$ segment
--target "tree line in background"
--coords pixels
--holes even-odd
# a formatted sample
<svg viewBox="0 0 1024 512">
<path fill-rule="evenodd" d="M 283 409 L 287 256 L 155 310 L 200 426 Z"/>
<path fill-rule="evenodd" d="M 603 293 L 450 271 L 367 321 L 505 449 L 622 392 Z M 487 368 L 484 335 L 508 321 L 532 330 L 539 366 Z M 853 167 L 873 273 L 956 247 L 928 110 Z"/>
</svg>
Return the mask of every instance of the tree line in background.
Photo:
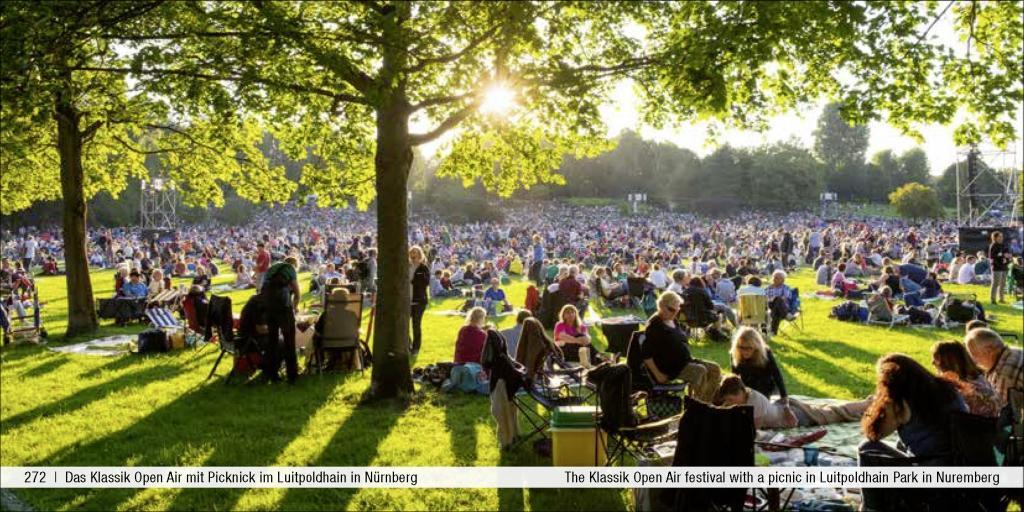
<svg viewBox="0 0 1024 512">
<path fill-rule="evenodd" d="M 692 151 L 667 142 L 644 140 L 636 131 L 622 131 L 610 150 L 592 158 L 578 159 L 566 156 L 558 172 L 565 178 L 564 186 L 543 184 L 514 193 L 516 199 L 540 199 L 586 197 L 624 199 L 629 193 L 646 193 L 653 206 L 711 214 L 733 212 L 739 208 L 784 211 L 817 206 L 820 192 L 835 192 L 841 201 L 889 203 L 908 216 L 938 216 L 944 207 L 956 207 L 956 163 L 934 176 L 924 150 L 916 147 L 899 154 L 887 149 L 866 157 L 870 132 L 866 126 L 852 126 L 841 117 L 838 104 L 832 103 L 825 106 L 816 128 L 813 148 L 807 148 L 794 140 L 750 148 L 723 145 L 703 158 Z M 502 199 L 475 180 L 437 176 L 437 161 L 428 158 L 417 149 L 414 154 L 409 183 L 414 208 L 429 208 L 453 222 L 500 220 Z M 88 203 L 94 224 L 105 226 L 127 226 L 139 222 L 140 178 L 129 178 L 127 187 L 117 198 L 104 190 Z M 192 223 L 214 220 L 230 224 L 243 223 L 261 206 L 239 196 L 230 185 L 224 191 L 224 205 L 212 209 L 179 205 L 180 220 Z M 289 181 L 299 183 L 291 199 L 304 202 L 312 190 L 302 184 L 302 168 L 308 162 L 293 160 L 279 151 L 276 139 L 266 133 L 260 147 L 270 164 L 282 166 Z M 59 201 L 40 202 L 18 216 L 18 223 L 42 224 L 59 222 Z M 907 196 L 919 200 L 930 191 L 938 200 L 921 203 L 926 205 L 901 209 L 892 195 L 908 184 L 920 184 Z M 988 173 L 981 175 L 976 185 L 979 193 L 996 193 L 1002 185 Z M 145 163 L 153 175 L 161 174 L 160 162 L 151 156 Z M 967 164 L 960 163 L 961 173 Z"/>
</svg>

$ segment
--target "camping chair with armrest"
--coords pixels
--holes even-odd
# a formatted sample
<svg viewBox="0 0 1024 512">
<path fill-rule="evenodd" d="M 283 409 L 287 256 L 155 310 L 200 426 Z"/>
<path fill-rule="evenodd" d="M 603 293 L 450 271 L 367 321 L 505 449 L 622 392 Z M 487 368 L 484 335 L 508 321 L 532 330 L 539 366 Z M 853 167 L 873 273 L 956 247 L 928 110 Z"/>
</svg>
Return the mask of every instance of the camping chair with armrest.
<svg viewBox="0 0 1024 512">
<path fill-rule="evenodd" d="M 360 330 L 362 319 L 363 299 L 362 294 L 352 293 L 345 287 L 336 287 L 326 298 L 322 321 L 318 321 L 318 327 L 322 326 L 322 331 L 316 332 L 314 339 L 315 346 L 311 362 L 314 369 L 318 371 L 322 370 L 325 362 L 324 355 L 327 350 L 352 353 L 360 372 L 364 372 L 365 368 L 360 343 Z"/>
<path fill-rule="evenodd" d="M 766 295 L 758 294 L 742 294 L 737 296 L 738 314 L 738 321 L 739 325 L 753 327 L 760 330 L 765 337 L 766 341 L 770 340 L 771 335 L 770 330 L 770 315 L 768 305 L 768 299 Z"/>
<path fill-rule="evenodd" d="M 604 443 L 607 465 L 612 466 L 619 462 L 625 465 L 627 455 L 635 462 L 646 460 L 656 460 L 658 455 L 654 448 L 657 444 L 670 441 L 674 434 L 674 428 L 678 423 L 682 413 L 664 418 L 655 418 L 645 417 L 639 414 L 640 404 L 645 392 L 632 393 L 632 373 L 626 364 L 605 364 L 594 368 L 588 373 L 588 378 L 596 383 L 601 413 L 599 424 L 608 437 Z"/>
<path fill-rule="evenodd" d="M 706 333 L 709 327 L 719 327 L 721 319 L 715 312 L 700 308 L 698 303 L 694 301 L 688 301 L 684 299 L 679 314 L 679 320 L 696 335 L 698 331 L 702 335 Z"/>
<path fill-rule="evenodd" d="M 665 383 L 657 383 L 649 374 L 642 356 L 642 346 L 647 334 L 643 331 L 636 331 L 631 335 L 626 352 L 626 364 L 631 373 L 632 391 L 645 393 L 638 400 L 638 405 L 643 409 L 645 417 L 652 419 L 670 417 L 680 413 L 682 404 L 682 396 L 689 390 L 686 383 L 678 379 Z"/>
<path fill-rule="evenodd" d="M 238 355 L 233 326 L 232 302 L 230 297 L 211 295 L 204 314 L 205 325 L 201 332 L 205 340 L 210 343 L 217 341 L 220 348 L 220 352 L 206 380 L 212 377 L 224 356 L 228 354 L 233 357 Z M 229 383 L 235 372 L 234 364 L 225 382 Z"/>
<path fill-rule="evenodd" d="M 867 324 L 884 325 L 891 328 L 897 325 L 909 325 L 910 321 L 909 315 L 900 315 L 895 313 L 889 303 L 880 293 L 873 293 L 867 296 L 866 302 L 868 309 L 868 315 Z"/>
<path fill-rule="evenodd" d="M 783 319 L 784 324 L 780 324 L 780 333 L 782 329 L 782 325 L 792 325 L 797 331 L 802 333 L 804 330 L 804 325 L 801 307 L 801 302 L 798 288 L 792 288 L 787 298 L 786 298 L 789 311 L 789 316 Z"/>
<path fill-rule="evenodd" d="M 522 386 L 514 396 L 513 405 L 529 425 L 528 430 L 517 439 L 515 444 L 519 444 L 537 435 L 547 438 L 546 431 L 549 426 L 551 413 L 556 407 L 584 405 L 592 395 L 592 389 L 588 388 L 585 377 L 587 369 L 580 367 L 571 367 L 562 361 L 554 345 L 539 347 L 531 350 L 521 345 L 517 349 L 517 354 L 535 354 L 533 361 L 517 361 L 522 368 Z M 544 410 L 539 412 L 537 404 Z"/>
<path fill-rule="evenodd" d="M 643 310 L 643 300 L 647 292 L 647 282 L 645 278 L 641 277 L 633 277 L 631 276 L 626 279 L 628 297 L 633 307 Z"/>
</svg>

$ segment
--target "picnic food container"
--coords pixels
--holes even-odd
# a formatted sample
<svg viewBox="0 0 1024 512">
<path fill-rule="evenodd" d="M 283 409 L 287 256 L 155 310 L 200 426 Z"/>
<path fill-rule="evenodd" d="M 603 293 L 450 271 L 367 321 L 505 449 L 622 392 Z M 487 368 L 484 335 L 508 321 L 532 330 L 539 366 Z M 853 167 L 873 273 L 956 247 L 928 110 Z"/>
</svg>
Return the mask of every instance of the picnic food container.
<svg viewBox="0 0 1024 512">
<path fill-rule="evenodd" d="M 597 425 L 597 418 L 600 413 L 600 407 L 591 405 L 581 405 L 577 406 L 561 406 L 554 409 L 551 416 L 552 457 L 554 466 L 603 466 L 606 462 L 605 446 L 607 442 L 606 435 Z"/>
</svg>

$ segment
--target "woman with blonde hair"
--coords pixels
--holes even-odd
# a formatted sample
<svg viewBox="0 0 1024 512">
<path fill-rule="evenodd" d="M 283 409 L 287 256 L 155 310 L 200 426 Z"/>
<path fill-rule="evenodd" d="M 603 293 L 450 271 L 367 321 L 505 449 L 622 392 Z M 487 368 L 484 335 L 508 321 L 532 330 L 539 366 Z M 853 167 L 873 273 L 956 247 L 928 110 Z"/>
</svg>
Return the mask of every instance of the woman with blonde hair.
<svg viewBox="0 0 1024 512">
<path fill-rule="evenodd" d="M 587 327 L 580 321 L 578 308 L 571 304 L 567 304 L 560 309 L 559 319 L 554 328 L 555 344 L 564 352 L 566 361 L 576 362 L 580 361 L 579 353 L 581 348 L 589 348 L 591 358 L 596 355 L 591 343 Z"/>
<path fill-rule="evenodd" d="M 459 330 L 457 340 L 455 345 L 454 362 L 458 364 L 467 363 L 480 363 L 482 352 L 486 341 L 487 335 L 485 328 L 486 312 L 482 307 L 474 307 L 467 312 L 465 325 Z"/>
<path fill-rule="evenodd" d="M 760 332 L 756 329 L 744 326 L 738 329 L 734 334 L 730 350 L 731 366 L 732 373 L 739 375 L 747 387 L 756 390 L 764 395 L 770 397 L 777 391 L 783 404 L 787 401 L 788 397 L 783 378 L 780 370 L 771 350 L 766 344 Z"/>
<path fill-rule="evenodd" d="M 430 283 L 430 271 L 426 264 L 424 253 L 421 247 L 414 245 L 408 250 L 411 284 L 411 320 L 412 330 L 411 351 L 413 355 L 418 354 L 422 340 L 422 319 L 428 304 L 427 289 Z"/>
</svg>

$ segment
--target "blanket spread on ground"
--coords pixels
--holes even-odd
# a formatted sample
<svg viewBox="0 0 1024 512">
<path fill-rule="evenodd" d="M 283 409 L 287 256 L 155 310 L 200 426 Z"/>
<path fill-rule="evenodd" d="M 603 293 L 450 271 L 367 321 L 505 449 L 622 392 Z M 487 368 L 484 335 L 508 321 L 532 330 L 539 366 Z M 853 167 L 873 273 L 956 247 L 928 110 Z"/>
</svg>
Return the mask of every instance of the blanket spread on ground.
<svg viewBox="0 0 1024 512">
<path fill-rule="evenodd" d="M 117 335 L 84 342 L 54 347 L 48 347 L 48 349 L 54 352 L 76 354 L 81 354 L 93 356 L 116 356 L 129 353 L 130 344 L 135 341 L 136 336 L 124 335 Z"/>
</svg>

